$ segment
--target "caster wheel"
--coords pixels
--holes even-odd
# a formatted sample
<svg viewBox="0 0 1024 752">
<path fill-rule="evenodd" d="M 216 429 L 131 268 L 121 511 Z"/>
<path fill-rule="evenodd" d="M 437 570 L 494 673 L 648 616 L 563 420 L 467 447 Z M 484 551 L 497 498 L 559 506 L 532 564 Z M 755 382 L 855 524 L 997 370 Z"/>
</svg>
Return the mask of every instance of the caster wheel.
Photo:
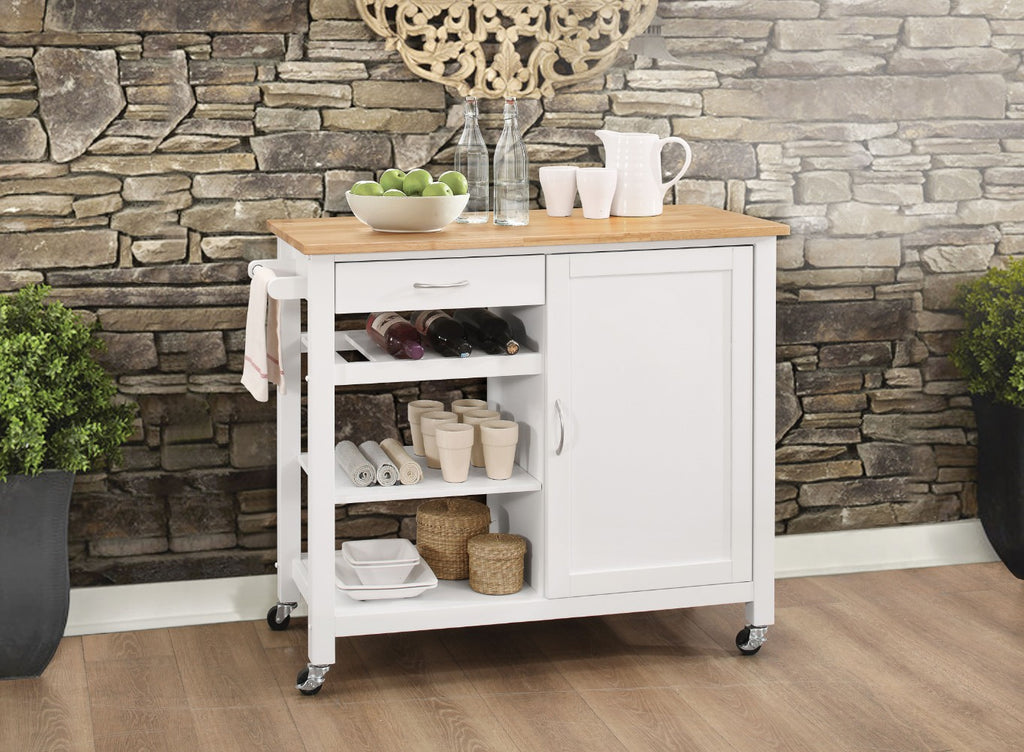
<svg viewBox="0 0 1024 752">
<path fill-rule="evenodd" d="M 310 688 L 305 687 L 309 679 L 309 669 L 307 668 L 301 670 L 296 677 L 296 685 L 302 695 L 309 696 L 313 696 L 319 693 L 323 685 L 322 680 Z"/>
<path fill-rule="evenodd" d="M 756 627 L 746 626 L 736 636 L 736 646 L 743 655 L 754 655 L 760 650 L 766 638 L 767 627 Z"/>
<path fill-rule="evenodd" d="M 278 608 L 279 607 L 275 606 L 270 608 L 267 614 L 267 623 L 271 630 L 276 631 L 283 631 L 287 629 L 290 623 L 290 614 L 285 616 L 280 622 L 277 620 Z"/>
</svg>

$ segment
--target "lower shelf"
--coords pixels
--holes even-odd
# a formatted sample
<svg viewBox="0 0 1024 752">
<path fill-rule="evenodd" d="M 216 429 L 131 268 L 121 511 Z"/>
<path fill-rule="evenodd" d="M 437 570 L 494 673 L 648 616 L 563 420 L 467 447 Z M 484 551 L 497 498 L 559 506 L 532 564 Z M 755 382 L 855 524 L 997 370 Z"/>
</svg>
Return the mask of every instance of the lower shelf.
<svg viewBox="0 0 1024 752">
<path fill-rule="evenodd" d="M 528 584 L 516 594 L 495 596 L 479 594 L 470 588 L 467 581 L 440 581 L 437 587 L 413 598 L 389 600 L 356 601 L 334 586 L 333 561 L 328 568 L 333 594 L 333 613 L 328 615 L 310 613 L 310 629 L 329 629 L 331 619 L 335 636 L 350 636 L 521 622 L 627 612 L 747 602 L 753 599 L 753 583 L 747 582 L 559 598 L 547 598 L 536 588 Z M 292 561 L 292 577 L 303 599 L 310 605 L 310 585 L 306 554 Z"/>
<path fill-rule="evenodd" d="M 484 595 L 471 590 L 467 580 L 453 581 L 440 580 L 437 587 L 411 598 L 357 601 L 338 588 L 334 587 L 335 634 L 340 636 L 405 631 L 445 627 L 463 624 L 481 624 L 521 620 L 513 616 L 522 612 L 524 605 L 546 601 L 539 593 L 527 584 L 516 594 L 497 596 Z M 308 605 L 309 579 L 306 554 L 293 561 L 292 574 L 300 592 Z M 508 616 L 502 614 L 507 610 Z"/>
</svg>

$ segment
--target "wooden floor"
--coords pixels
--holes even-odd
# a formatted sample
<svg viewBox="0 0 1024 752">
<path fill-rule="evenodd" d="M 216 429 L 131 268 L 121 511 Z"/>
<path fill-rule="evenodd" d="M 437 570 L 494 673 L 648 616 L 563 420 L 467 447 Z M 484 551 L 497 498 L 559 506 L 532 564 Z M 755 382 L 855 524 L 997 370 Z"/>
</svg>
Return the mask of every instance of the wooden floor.
<svg viewBox="0 0 1024 752">
<path fill-rule="evenodd" d="M 0 751 L 144 752 L 369 751 L 662 752 L 801 750 L 816 752 L 895 751 L 1021 752 L 1024 745 L 1024 585 L 997 563 L 777 581 L 777 622 L 757 657 L 740 657 L 732 642 L 742 622 L 742 606 L 729 606 L 528 624 L 339 639 L 337 663 L 318 697 L 302 697 L 294 688 L 295 673 L 305 665 L 305 622 L 295 619 L 287 632 L 270 632 L 263 621 L 66 638 L 42 679 L 0 682 Z"/>
</svg>

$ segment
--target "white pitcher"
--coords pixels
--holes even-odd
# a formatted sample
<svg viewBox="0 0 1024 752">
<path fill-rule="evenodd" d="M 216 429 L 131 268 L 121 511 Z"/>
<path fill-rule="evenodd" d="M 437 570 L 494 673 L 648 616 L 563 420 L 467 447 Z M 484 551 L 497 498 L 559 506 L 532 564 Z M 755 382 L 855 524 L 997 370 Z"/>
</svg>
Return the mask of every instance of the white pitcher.
<svg viewBox="0 0 1024 752">
<path fill-rule="evenodd" d="M 678 137 L 659 138 L 652 133 L 623 133 L 606 130 L 599 130 L 594 133 L 603 141 L 606 166 L 618 170 L 617 184 L 611 207 L 611 214 L 615 216 L 655 216 L 662 214 L 665 192 L 680 180 L 690 165 L 692 158 L 691 148 L 686 141 Z M 670 181 L 662 183 L 661 151 L 667 143 L 677 143 L 683 146 L 686 155 L 683 167 Z"/>
</svg>

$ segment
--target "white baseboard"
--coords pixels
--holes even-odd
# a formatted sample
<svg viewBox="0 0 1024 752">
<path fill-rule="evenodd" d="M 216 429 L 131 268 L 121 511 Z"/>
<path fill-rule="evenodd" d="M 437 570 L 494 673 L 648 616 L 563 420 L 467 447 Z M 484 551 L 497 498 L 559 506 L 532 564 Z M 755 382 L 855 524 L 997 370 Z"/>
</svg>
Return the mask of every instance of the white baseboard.
<svg viewBox="0 0 1024 752">
<path fill-rule="evenodd" d="M 998 557 L 985 536 L 980 521 L 973 519 L 946 522 L 831 532 L 799 534 L 776 537 L 776 577 L 780 578 L 865 571 L 888 570 L 998 561 Z"/>
<path fill-rule="evenodd" d="M 264 619 L 268 609 L 276 603 L 276 584 L 274 575 L 72 589 L 66 636 L 235 621 Z M 976 519 L 940 523 L 782 536 L 776 538 L 776 576 L 780 578 L 851 572 L 987 562 L 998 560 Z"/>
<path fill-rule="evenodd" d="M 254 576 L 71 589 L 68 622 L 65 631 L 66 636 L 260 619 L 265 617 L 268 609 L 276 603 L 276 579 L 274 575 Z"/>
</svg>

